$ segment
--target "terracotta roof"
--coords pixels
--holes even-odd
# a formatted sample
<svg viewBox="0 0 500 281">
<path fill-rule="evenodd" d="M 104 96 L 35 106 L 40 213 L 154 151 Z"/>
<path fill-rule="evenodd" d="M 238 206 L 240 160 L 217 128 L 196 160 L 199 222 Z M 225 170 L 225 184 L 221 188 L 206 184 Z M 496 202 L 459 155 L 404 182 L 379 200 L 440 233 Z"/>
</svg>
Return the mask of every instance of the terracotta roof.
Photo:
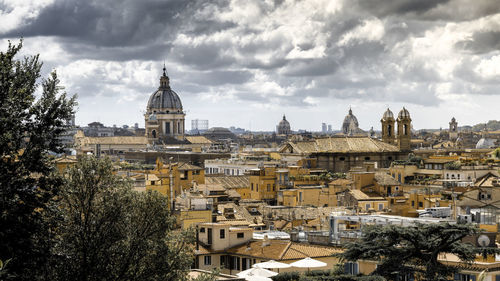
<svg viewBox="0 0 500 281">
<path fill-rule="evenodd" d="M 209 144 L 213 143 L 213 142 L 204 136 L 185 136 L 186 140 L 190 142 L 192 144 Z"/>
<path fill-rule="evenodd" d="M 60 157 L 54 160 L 55 163 L 63 163 L 61 164 L 68 163 L 75 163 L 79 161 L 76 158 L 76 156 L 62 156 L 64 157 Z"/>
<path fill-rule="evenodd" d="M 146 146 L 148 143 L 147 138 L 143 136 L 137 137 L 139 136 L 117 136 L 113 137 L 87 137 L 77 138 L 77 142 L 82 146 L 87 146 L 96 144 L 107 145 L 115 145 L 119 144 L 128 145 L 142 145 Z"/>
<path fill-rule="evenodd" d="M 496 173 L 488 172 L 487 174 L 477 179 L 474 185 L 480 187 L 493 187 L 493 183 L 492 180 L 500 180 L 498 175 L 494 174 Z"/>
<path fill-rule="evenodd" d="M 497 188 L 485 188 L 486 193 L 491 194 L 491 199 L 479 200 L 479 194 L 483 189 L 479 188 L 475 188 L 475 189 L 468 191 L 464 193 L 461 200 L 457 204 L 458 206 L 475 208 L 490 207 L 500 209 L 500 190 Z"/>
<path fill-rule="evenodd" d="M 306 244 L 280 240 L 269 240 L 267 246 L 263 246 L 264 241 L 252 241 L 246 244 L 234 247 L 227 250 L 228 253 L 254 257 L 261 259 L 273 259 L 278 261 L 283 260 L 293 260 L 302 259 L 308 257 L 314 258 L 330 256 L 343 250 L 338 248 L 325 246 Z"/>
<path fill-rule="evenodd" d="M 348 185 L 352 184 L 352 181 L 347 179 L 342 179 L 338 178 L 340 179 L 336 179 L 330 182 L 329 184 L 336 185 Z"/>
<path fill-rule="evenodd" d="M 310 141 L 290 142 L 280 149 L 280 152 L 285 152 L 289 146 L 293 149 L 293 153 L 323 153 L 321 152 L 335 153 L 370 152 L 399 152 L 399 148 L 395 146 L 367 137 L 331 137 L 327 138 L 321 138 Z"/>
<path fill-rule="evenodd" d="M 235 188 L 248 188 L 250 185 L 249 180 L 249 176 L 206 176 L 205 179 L 205 183 L 208 184 L 219 184 L 228 189 Z"/>
<path fill-rule="evenodd" d="M 353 189 L 349 191 L 356 200 L 363 200 L 367 201 L 374 200 L 385 200 L 385 198 L 377 196 L 370 196 L 360 190 L 354 189 Z"/>
<path fill-rule="evenodd" d="M 379 185 L 398 185 L 401 184 L 390 175 L 384 172 L 376 172 L 375 175 L 375 179 Z"/>
<path fill-rule="evenodd" d="M 179 171 L 188 170 L 202 170 L 204 169 L 198 166 L 187 163 L 179 163 L 178 165 L 178 169 Z"/>
</svg>

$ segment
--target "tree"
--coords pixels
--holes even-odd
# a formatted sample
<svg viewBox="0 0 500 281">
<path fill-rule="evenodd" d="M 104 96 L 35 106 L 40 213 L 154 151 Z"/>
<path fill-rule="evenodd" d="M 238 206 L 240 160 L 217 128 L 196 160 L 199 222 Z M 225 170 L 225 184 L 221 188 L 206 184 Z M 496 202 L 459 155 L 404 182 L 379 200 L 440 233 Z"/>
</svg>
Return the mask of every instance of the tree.
<svg viewBox="0 0 500 281">
<path fill-rule="evenodd" d="M 50 210 L 51 203 L 63 181 L 57 175 L 48 155 L 48 151 L 59 152 L 63 149 L 58 137 L 64 132 L 66 121 L 73 115 L 73 108 L 76 104 L 75 97 L 68 98 L 59 85 L 59 81 L 54 71 L 48 79 L 41 80 L 41 96 L 37 99 L 35 93 L 39 83 L 41 64 L 36 56 L 27 57 L 17 61 L 16 56 L 22 47 L 22 40 L 17 46 L 10 43 L 6 52 L 0 52 L 0 248 L 0 260 L 10 260 L 7 270 L 10 276 L 18 280 L 33 280 L 36 275 L 39 280 L 47 269 L 48 253 L 51 246 L 50 225 L 46 219 L 46 215 Z"/>
<path fill-rule="evenodd" d="M 442 263 L 438 259 L 439 255 L 445 253 L 456 254 L 463 262 L 472 262 L 481 249 L 461 241 L 464 237 L 478 233 L 478 229 L 472 225 L 454 224 L 444 224 L 418 224 L 408 227 L 393 225 L 382 226 L 378 225 L 365 227 L 362 238 L 358 242 L 347 244 L 345 253 L 340 254 L 342 258 L 349 261 L 355 261 L 359 259 L 375 260 L 379 263 L 373 274 L 382 276 L 388 280 L 395 280 L 400 277 L 410 275 L 416 276 L 415 280 L 426 280 L 430 281 L 447 280 L 457 269 Z"/>
<path fill-rule="evenodd" d="M 174 230 L 175 218 L 170 214 L 167 198 L 156 192 L 137 192 L 133 190 L 130 183 L 112 173 L 112 162 L 108 159 L 100 160 L 93 157 L 82 157 L 65 175 L 66 183 L 60 194 L 60 202 L 61 218 L 57 234 L 60 240 L 54 250 L 54 271 L 53 280 L 184 280 L 193 260 L 193 248 L 189 245 L 195 240 L 192 231 Z"/>
</svg>

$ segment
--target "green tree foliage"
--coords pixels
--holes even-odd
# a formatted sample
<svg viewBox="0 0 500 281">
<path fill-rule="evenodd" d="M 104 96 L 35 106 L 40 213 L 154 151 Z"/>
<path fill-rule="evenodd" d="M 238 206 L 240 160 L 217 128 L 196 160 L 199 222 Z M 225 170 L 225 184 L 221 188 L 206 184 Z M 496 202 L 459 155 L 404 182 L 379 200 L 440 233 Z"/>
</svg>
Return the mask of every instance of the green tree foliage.
<svg viewBox="0 0 500 281">
<path fill-rule="evenodd" d="M 385 279 L 380 276 L 364 276 L 362 275 L 356 276 L 344 274 L 342 269 L 342 272 L 337 272 L 334 270 L 330 270 L 322 271 L 319 270 L 307 272 L 303 274 L 296 272 L 284 272 L 272 277 L 272 281 L 384 281 Z"/>
<path fill-rule="evenodd" d="M 82 157 L 73 168 L 69 168 L 65 174 L 66 184 L 60 195 L 61 220 L 56 233 L 60 240 L 53 251 L 55 256 L 53 280 L 184 280 L 193 260 L 193 248 L 188 245 L 193 242 L 194 236 L 190 231 L 174 231 L 175 218 L 170 215 L 167 199 L 157 192 L 135 192 L 129 182 L 120 177 L 113 175 L 111 160 L 100 160 L 93 157 Z"/>
<path fill-rule="evenodd" d="M 68 98 L 59 85 L 59 81 L 54 71 L 48 79 L 41 80 L 41 92 L 39 98 L 34 94 L 39 85 L 41 64 L 36 56 L 27 57 L 21 60 L 15 59 L 22 46 L 22 42 L 17 45 L 9 44 L 7 52 L 0 52 L 0 247 L 0 260 L 9 260 L 8 273 L 18 280 L 33 280 L 32 276 L 44 276 L 50 246 L 50 226 L 45 219 L 46 213 L 50 210 L 51 202 L 62 183 L 61 178 L 55 174 L 48 155 L 49 151 L 60 152 L 63 148 L 59 141 L 60 135 L 64 132 L 66 121 L 72 116 L 76 97 Z"/>
<path fill-rule="evenodd" d="M 445 253 L 456 254 L 463 262 L 471 262 L 481 250 L 470 244 L 461 242 L 464 237 L 477 233 L 478 229 L 472 225 L 452 224 L 418 224 L 414 226 L 406 227 L 393 225 L 379 226 L 367 226 L 363 231 L 363 238 L 359 241 L 346 245 L 346 251 L 341 255 L 345 260 L 354 261 L 360 259 L 375 260 L 379 263 L 373 274 L 382 276 L 388 280 L 395 280 L 399 276 L 410 274 L 416 276 L 415 280 L 425 280 L 432 281 L 447 280 L 457 269 L 442 263 L 437 259 L 439 255 Z"/>
<path fill-rule="evenodd" d="M 483 130 L 484 130 L 485 126 L 487 130 L 492 131 L 500 130 L 500 121 L 496 120 L 491 120 L 486 123 L 480 123 L 473 126 L 472 125 L 472 130 L 475 132 L 479 132 Z"/>
<path fill-rule="evenodd" d="M 446 163 L 444 166 L 445 169 L 452 170 L 460 170 L 461 166 L 461 165 L 460 161 L 454 161 L 452 162 Z"/>
</svg>

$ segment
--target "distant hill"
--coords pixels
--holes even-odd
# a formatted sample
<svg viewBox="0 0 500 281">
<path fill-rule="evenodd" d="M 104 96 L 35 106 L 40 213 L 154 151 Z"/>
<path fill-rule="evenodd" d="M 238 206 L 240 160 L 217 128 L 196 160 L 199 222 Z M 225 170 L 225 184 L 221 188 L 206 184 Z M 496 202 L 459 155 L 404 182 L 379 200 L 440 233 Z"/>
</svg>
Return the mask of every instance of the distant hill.
<svg viewBox="0 0 500 281">
<path fill-rule="evenodd" d="M 485 128 L 485 124 L 488 131 L 493 131 L 500 130 L 500 121 L 495 120 L 491 120 L 486 123 L 480 123 L 472 126 L 472 131 L 477 132 L 481 131 Z"/>
</svg>

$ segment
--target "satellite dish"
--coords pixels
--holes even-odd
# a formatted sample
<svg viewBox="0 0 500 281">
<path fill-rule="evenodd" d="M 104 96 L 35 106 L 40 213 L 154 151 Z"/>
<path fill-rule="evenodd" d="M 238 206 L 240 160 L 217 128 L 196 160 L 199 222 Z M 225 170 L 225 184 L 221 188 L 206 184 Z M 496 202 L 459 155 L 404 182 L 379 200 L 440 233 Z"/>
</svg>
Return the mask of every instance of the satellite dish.
<svg viewBox="0 0 500 281">
<path fill-rule="evenodd" d="M 483 234 L 481 235 L 477 238 L 477 242 L 479 245 L 479 246 L 483 247 L 487 247 L 490 243 L 490 238 L 486 235 Z"/>
</svg>

